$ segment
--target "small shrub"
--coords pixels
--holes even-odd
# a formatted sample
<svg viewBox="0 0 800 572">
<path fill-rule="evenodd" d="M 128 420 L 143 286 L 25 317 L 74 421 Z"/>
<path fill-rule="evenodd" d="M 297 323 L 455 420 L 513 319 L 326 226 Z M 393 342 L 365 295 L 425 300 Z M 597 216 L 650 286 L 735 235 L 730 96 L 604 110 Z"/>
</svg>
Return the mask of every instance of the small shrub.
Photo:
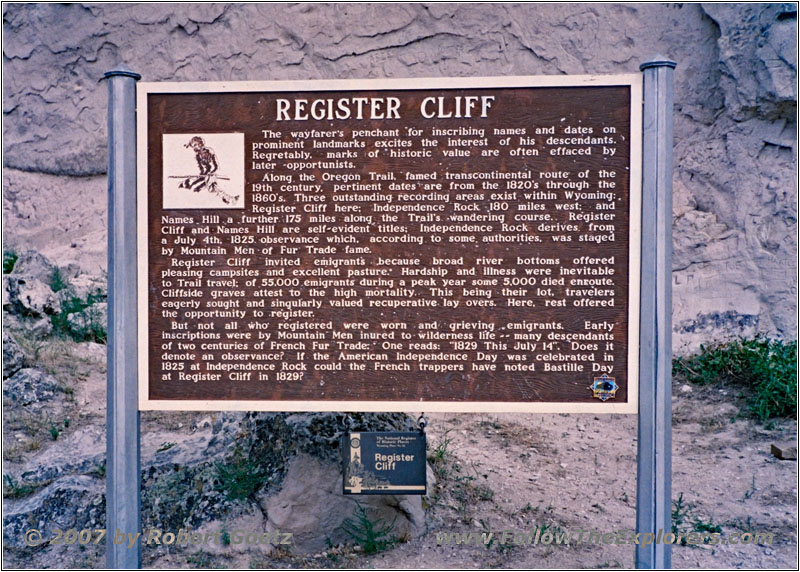
<svg viewBox="0 0 800 572">
<path fill-rule="evenodd" d="M 237 448 L 232 458 L 226 463 L 220 462 L 216 463 L 218 487 L 226 496 L 230 500 L 242 500 L 252 496 L 260 489 L 265 480 L 264 470 L 259 466 L 257 462 L 244 455 L 241 450 Z"/>
<path fill-rule="evenodd" d="M 760 336 L 712 346 L 701 346 L 699 355 L 676 358 L 673 362 L 673 374 L 682 374 L 692 383 L 707 384 L 722 380 L 727 381 L 749 388 L 748 408 L 763 423 L 773 417 L 794 417 L 797 413 L 797 341 L 785 342 Z"/>
<path fill-rule="evenodd" d="M 49 285 L 51 290 L 54 292 L 58 292 L 65 289 L 69 287 L 69 282 L 63 275 L 58 267 L 55 267 L 51 273 Z"/>
<path fill-rule="evenodd" d="M 695 515 L 695 504 L 684 501 L 682 492 L 678 498 L 672 501 L 671 526 L 671 530 L 673 534 L 685 534 L 691 532 L 696 532 L 705 534 L 722 533 L 722 526 L 714 522 L 712 517 L 705 521 Z M 681 544 L 686 546 L 687 542 L 683 537 Z"/>
<path fill-rule="evenodd" d="M 192 554 L 187 557 L 187 564 L 189 564 L 196 568 L 205 569 L 211 568 L 214 561 L 214 559 L 212 555 L 208 553 L 201 550 Z"/>
<path fill-rule="evenodd" d="M 449 430 L 446 430 L 439 444 L 428 454 L 427 458 L 437 478 L 442 478 L 446 477 L 448 473 L 448 469 L 447 465 L 451 462 L 451 453 L 449 447 L 452 441 L 452 439 L 448 437 Z"/>
<path fill-rule="evenodd" d="M 163 452 L 168 450 L 175 446 L 177 444 L 174 442 L 163 442 L 156 452 Z"/>
<path fill-rule="evenodd" d="M 355 542 L 361 546 L 366 554 L 374 554 L 393 546 L 397 541 L 396 537 L 389 535 L 395 528 L 396 516 L 392 523 L 387 524 L 382 521 L 372 521 L 368 516 L 366 511 L 362 505 L 357 502 L 355 511 L 352 517 L 347 519 L 342 523 L 341 527 Z"/>
<path fill-rule="evenodd" d="M 683 526 L 689 517 L 690 513 L 693 509 L 693 505 L 684 501 L 682 492 L 679 497 L 672 501 L 671 528 L 672 533 L 677 535 L 684 530 Z"/>
<path fill-rule="evenodd" d="M 704 521 L 699 518 L 695 520 L 694 529 L 696 532 L 705 533 L 722 533 L 722 528 L 720 524 L 715 523 L 711 517 L 708 521 Z"/>
<path fill-rule="evenodd" d="M 3 498 L 13 498 L 11 499 L 22 498 L 31 495 L 37 490 L 36 486 L 24 483 L 18 484 L 14 478 L 10 475 L 3 475 Z"/>
<path fill-rule="evenodd" d="M 51 316 L 51 321 L 55 334 L 72 339 L 77 342 L 92 341 L 103 344 L 107 342 L 107 331 L 99 312 L 90 308 L 97 302 L 102 301 L 102 296 L 89 295 L 85 300 L 74 296 L 61 301 L 61 307 L 58 313 Z M 86 319 L 83 324 L 77 325 L 69 323 L 69 314 L 74 314 L 83 312 Z"/>
<path fill-rule="evenodd" d="M 751 486 L 745 491 L 744 495 L 744 499 L 746 500 L 752 497 L 755 492 L 757 491 L 755 473 L 754 475 L 753 473 Z"/>
<path fill-rule="evenodd" d="M 494 497 L 494 491 L 487 485 L 483 484 L 479 484 L 475 486 L 475 491 L 477 496 L 479 500 L 486 501 L 492 500 Z"/>
<path fill-rule="evenodd" d="M 106 478 L 106 460 L 104 459 L 99 463 L 95 464 L 92 470 L 87 473 L 98 478 Z"/>
<path fill-rule="evenodd" d="M 495 494 L 486 482 L 479 482 L 480 475 L 478 468 L 474 462 L 467 466 L 461 464 L 452 451 L 451 446 L 452 440 L 447 429 L 443 435 L 440 442 L 433 449 L 428 452 L 427 459 L 437 479 L 436 492 L 431 493 L 432 506 L 437 505 L 448 497 L 456 503 L 449 506 L 459 514 L 459 518 L 466 522 L 471 522 L 473 518 L 472 511 L 478 501 L 493 501 Z M 483 479 L 488 479 L 488 474 L 483 474 Z"/>
<path fill-rule="evenodd" d="M 4 251 L 3 256 L 3 274 L 9 274 L 12 272 L 15 265 L 19 257 L 18 254 L 12 251 Z"/>
<path fill-rule="evenodd" d="M 57 440 L 63 431 L 69 428 L 70 422 L 69 418 L 65 418 L 62 424 L 63 428 L 58 426 L 60 425 L 52 421 L 49 422 L 49 432 L 52 440 Z M 50 419 L 48 414 L 45 419 Z"/>
</svg>

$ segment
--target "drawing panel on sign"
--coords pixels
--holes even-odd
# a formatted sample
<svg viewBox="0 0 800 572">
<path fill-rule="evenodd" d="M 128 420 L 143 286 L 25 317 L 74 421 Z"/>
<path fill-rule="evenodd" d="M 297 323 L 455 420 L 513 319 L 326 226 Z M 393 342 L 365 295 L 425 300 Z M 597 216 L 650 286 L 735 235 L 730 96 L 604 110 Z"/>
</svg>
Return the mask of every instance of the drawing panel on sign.
<svg viewBox="0 0 800 572">
<path fill-rule="evenodd" d="M 244 209 L 244 133 L 193 134 L 163 134 L 163 209 Z"/>
</svg>

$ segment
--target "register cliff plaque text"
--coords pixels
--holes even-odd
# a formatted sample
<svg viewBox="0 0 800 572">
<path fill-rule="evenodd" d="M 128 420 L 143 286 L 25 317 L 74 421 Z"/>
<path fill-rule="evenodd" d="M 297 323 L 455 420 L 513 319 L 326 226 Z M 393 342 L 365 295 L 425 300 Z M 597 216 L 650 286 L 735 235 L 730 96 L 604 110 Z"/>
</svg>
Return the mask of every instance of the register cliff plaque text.
<svg viewBox="0 0 800 572">
<path fill-rule="evenodd" d="M 417 79 L 364 81 L 185 83 L 141 83 L 138 90 L 140 407 L 144 409 L 635 412 L 637 388 L 641 146 L 641 76 L 609 76 Z"/>
</svg>

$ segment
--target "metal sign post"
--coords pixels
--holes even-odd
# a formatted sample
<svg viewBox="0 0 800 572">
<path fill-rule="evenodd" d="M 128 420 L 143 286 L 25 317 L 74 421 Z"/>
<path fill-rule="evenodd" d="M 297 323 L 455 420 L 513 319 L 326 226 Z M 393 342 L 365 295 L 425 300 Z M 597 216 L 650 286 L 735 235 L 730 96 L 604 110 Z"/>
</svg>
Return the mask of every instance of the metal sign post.
<svg viewBox="0 0 800 572">
<path fill-rule="evenodd" d="M 640 320 L 640 376 L 638 450 L 637 508 L 636 531 L 642 533 L 671 532 L 671 326 L 672 304 L 671 298 L 672 210 L 672 142 L 673 74 L 676 63 L 657 56 L 639 67 L 644 73 L 643 132 L 641 299 Z M 655 542 L 647 546 L 636 545 L 636 568 L 670 568 L 671 546 L 662 542 Z"/>
<path fill-rule="evenodd" d="M 108 338 L 107 361 L 107 465 L 106 509 L 107 567 L 113 569 L 136 569 L 141 567 L 141 544 L 135 541 L 135 547 L 129 547 L 129 542 L 117 542 L 119 535 L 135 534 L 141 531 L 140 500 L 140 434 L 137 392 L 137 381 L 136 213 L 136 82 L 141 76 L 123 67 L 105 73 L 109 88 L 108 129 L 109 147 L 108 198 Z"/>
</svg>

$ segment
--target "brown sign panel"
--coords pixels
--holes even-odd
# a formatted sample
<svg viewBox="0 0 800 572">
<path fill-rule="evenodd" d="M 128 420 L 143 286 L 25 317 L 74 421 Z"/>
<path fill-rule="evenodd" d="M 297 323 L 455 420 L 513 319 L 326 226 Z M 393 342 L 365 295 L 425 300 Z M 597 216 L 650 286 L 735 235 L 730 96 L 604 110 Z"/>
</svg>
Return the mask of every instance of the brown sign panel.
<svg viewBox="0 0 800 572">
<path fill-rule="evenodd" d="M 529 77 L 418 80 L 183 84 L 140 84 L 138 93 L 139 149 L 139 239 L 140 407 L 144 409 L 539 411 L 636 412 L 638 334 L 641 101 L 640 75 L 555 78 Z"/>
</svg>

